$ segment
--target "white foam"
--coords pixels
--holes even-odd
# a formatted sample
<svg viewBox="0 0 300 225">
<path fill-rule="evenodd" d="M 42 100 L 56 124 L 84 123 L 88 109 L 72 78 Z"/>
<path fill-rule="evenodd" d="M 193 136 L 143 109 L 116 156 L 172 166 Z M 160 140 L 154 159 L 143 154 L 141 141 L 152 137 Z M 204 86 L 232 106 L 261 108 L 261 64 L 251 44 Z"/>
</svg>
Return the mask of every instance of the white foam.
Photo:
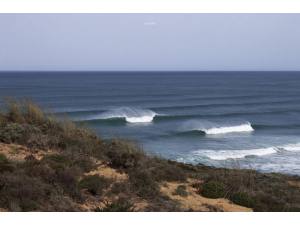
<svg viewBox="0 0 300 225">
<path fill-rule="evenodd" d="M 300 143 L 295 143 L 297 144 L 289 144 L 281 146 L 278 148 L 288 151 L 294 151 L 292 152 L 296 151 L 300 151 Z"/>
<path fill-rule="evenodd" d="M 153 121 L 154 116 L 141 116 L 139 117 L 125 117 L 125 120 L 130 123 L 148 123 Z"/>
<path fill-rule="evenodd" d="M 243 158 L 247 156 L 262 156 L 276 153 L 278 150 L 277 148 L 273 147 L 269 147 L 267 148 L 263 148 L 244 150 L 201 150 L 194 152 L 194 153 L 198 155 L 202 155 L 214 160 L 218 160 L 235 159 Z"/>
<path fill-rule="evenodd" d="M 293 152 L 300 151 L 300 143 L 296 143 L 294 144 L 290 144 L 279 146 L 275 146 L 263 148 L 251 149 L 245 150 L 247 149 L 239 150 L 199 150 L 194 152 L 194 154 L 208 157 L 209 158 L 214 160 L 218 160 L 237 159 L 244 158 L 248 156 L 262 156 L 284 151 L 289 151 Z"/>
<path fill-rule="evenodd" d="M 189 120 L 191 121 L 187 121 L 182 125 L 181 130 L 186 132 L 187 131 L 200 131 L 206 133 L 204 134 L 212 135 L 225 134 L 229 133 L 244 132 L 250 132 L 254 131 L 253 127 L 251 126 L 250 122 L 246 121 L 237 123 L 238 122 L 233 121 L 229 122 L 218 122 L 203 120 Z"/>
<path fill-rule="evenodd" d="M 201 130 L 207 134 L 222 134 L 238 132 L 250 132 L 254 131 L 250 123 L 247 123 L 243 124 L 234 126 L 231 126 L 215 127 L 207 129 L 203 129 Z"/>
<path fill-rule="evenodd" d="M 150 110 L 146 109 L 142 109 L 126 107 L 123 107 L 119 108 L 113 109 L 96 116 L 90 117 L 88 118 L 91 119 L 106 119 L 123 118 L 129 123 L 147 123 L 152 122 L 154 118 L 157 114 L 154 112 Z"/>
</svg>

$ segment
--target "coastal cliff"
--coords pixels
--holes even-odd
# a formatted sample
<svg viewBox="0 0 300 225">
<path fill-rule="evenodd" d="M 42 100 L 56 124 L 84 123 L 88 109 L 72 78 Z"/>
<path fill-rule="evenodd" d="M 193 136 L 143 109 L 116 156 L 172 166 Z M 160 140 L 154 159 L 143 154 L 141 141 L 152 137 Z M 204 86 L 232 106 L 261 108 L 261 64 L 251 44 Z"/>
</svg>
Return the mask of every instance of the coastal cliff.
<svg viewBox="0 0 300 225">
<path fill-rule="evenodd" d="M 98 212 L 107 211 L 300 211 L 300 177 L 273 173 L 261 173 L 251 170 L 214 168 L 202 165 L 190 165 L 164 159 L 155 156 L 147 155 L 139 145 L 131 141 L 119 139 L 103 139 L 87 128 L 68 121 L 61 121 L 45 113 L 37 106 L 30 102 L 16 102 L 12 101 L 0 112 L 0 211 L 94 211 Z"/>
</svg>

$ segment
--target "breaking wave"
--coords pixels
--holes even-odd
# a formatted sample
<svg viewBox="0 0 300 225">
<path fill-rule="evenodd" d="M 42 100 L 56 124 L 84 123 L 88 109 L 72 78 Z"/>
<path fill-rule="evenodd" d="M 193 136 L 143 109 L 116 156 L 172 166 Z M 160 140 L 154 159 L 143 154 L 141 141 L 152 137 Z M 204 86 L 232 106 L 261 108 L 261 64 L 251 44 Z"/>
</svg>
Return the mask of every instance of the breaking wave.
<svg viewBox="0 0 300 225">
<path fill-rule="evenodd" d="M 295 152 L 296 151 L 300 151 L 300 143 L 295 143 L 297 144 L 290 144 L 279 146 L 268 147 L 264 148 L 251 149 L 245 150 L 247 149 L 241 150 L 199 150 L 192 153 L 195 155 L 204 156 L 209 158 L 213 160 L 220 160 L 235 159 L 239 159 L 251 156 L 262 156 L 276 153 L 284 151 L 291 151 Z"/>
<path fill-rule="evenodd" d="M 278 146 L 280 147 L 278 148 L 283 150 L 295 152 L 300 151 L 300 143 L 295 143 L 297 144 L 289 144 L 281 146 Z"/>
<path fill-rule="evenodd" d="M 199 131 L 209 135 L 213 135 L 230 133 L 243 132 L 250 132 L 254 131 L 253 127 L 251 126 L 250 122 L 244 122 L 237 124 L 222 124 L 218 125 L 217 123 L 206 121 L 189 121 L 183 125 L 182 129 L 184 132 Z"/>
<path fill-rule="evenodd" d="M 201 155 L 202 155 L 214 160 L 218 160 L 235 159 L 243 158 L 247 156 L 261 156 L 276 153 L 277 151 L 277 149 L 273 147 L 271 147 L 267 148 L 252 149 L 246 150 L 202 150 L 195 152 L 197 156 L 198 154 Z"/>
<path fill-rule="evenodd" d="M 207 134 L 221 134 L 237 132 L 249 132 L 254 131 L 254 130 L 249 122 L 245 124 L 238 125 L 234 126 L 216 127 L 202 130 Z"/>
<path fill-rule="evenodd" d="M 97 120 L 118 119 L 125 119 L 126 122 L 131 123 L 149 123 L 153 121 L 154 117 L 158 115 L 158 114 L 151 110 L 127 107 L 122 107 L 114 109 L 113 109 L 99 114 L 94 116 L 90 116 L 80 120 L 82 121 Z"/>
</svg>

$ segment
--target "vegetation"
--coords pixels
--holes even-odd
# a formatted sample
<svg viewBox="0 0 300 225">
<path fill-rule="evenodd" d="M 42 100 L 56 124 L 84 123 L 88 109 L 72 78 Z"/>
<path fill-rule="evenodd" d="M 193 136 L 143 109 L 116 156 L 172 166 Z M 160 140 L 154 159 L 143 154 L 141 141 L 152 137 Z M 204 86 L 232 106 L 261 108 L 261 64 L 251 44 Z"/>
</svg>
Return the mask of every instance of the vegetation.
<svg viewBox="0 0 300 225">
<path fill-rule="evenodd" d="M 232 195 L 230 199 L 235 203 L 241 205 L 251 208 L 253 208 L 255 204 L 255 199 L 250 196 L 245 192 L 237 192 Z"/>
<path fill-rule="evenodd" d="M 184 185 L 179 185 L 174 192 L 173 195 L 178 195 L 184 197 L 188 196 L 188 192 L 186 190 L 186 186 Z"/>
<path fill-rule="evenodd" d="M 14 168 L 12 163 L 7 159 L 5 155 L 1 154 L 0 155 L 0 171 L 4 172 L 7 171 L 13 171 Z"/>
<path fill-rule="evenodd" d="M 113 202 L 109 203 L 110 202 L 104 202 L 105 206 L 102 208 L 97 207 L 94 211 L 97 212 L 133 212 L 134 210 L 134 204 L 129 200 L 125 198 L 119 198 L 119 199 Z"/>
<path fill-rule="evenodd" d="M 202 189 L 200 193 L 205 197 L 212 198 L 223 198 L 225 195 L 225 188 L 223 184 L 217 181 L 210 181 L 203 184 Z"/>
<path fill-rule="evenodd" d="M 100 195 L 102 194 L 104 189 L 108 187 L 110 183 L 108 180 L 103 177 L 97 176 L 98 175 L 93 175 L 91 176 L 87 176 L 82 179 L 79 183 L 80 188 L 82 189 L 86 189 L 93 195 Z"/>
<path fill-rule="evenodd" d="M 170 182 L 186 183 L 188 185 L 189 180 L 195 181 L 193 186 L 200 195 L 209 198 L 226 198 L 237 204 L 251 208 L 255 211 L 300 211 L 300 186 L 290 184 L 291 181 L 300 183 L 300 177 L 277 174 L 265 174 L 256 172 L 252 170 L 228 169 L 221 169 L 198 165 L 193 166 L 172 161 L 145 154 L 140 146 L 130 141 L 118 139 L 108 140 L 103 140 L 90 130 L 69 121 L 59 121 L 52 116 L 44 113 L 34 104 L 28 101 L 22 102 L 10 101 L 7 107 L 0 114 L 0 144 L 17 144 L 24 147 L 27 155 L 21 161 L 8 157 L 8 153 L 0 149 L 0 208 L 11 211 L 78 211 L 87 210 L 82 206 L 89 201 L 103 204 L 88 209 L 94 211 L 131 211 L 138 210 L 133 203 L 137 198 L 147 202 L 147 206 L 142 210 L 151 211 L 178 211 L 182 210 L 176 201 L 172 200 L 160 191 L 160 187 L 163 183 Z M 122 180 L 110 179 L 97 174 L 93 175 L 89 173 L 97 169 L 101 165 L 105 165 L 121 174 L 125 174 L 129 178 Z M 173 194 L 187 197 L 186 185 L 179 185 Z M 20 148 L 13 149 L 15 155 L 21 155 Z M 210 206 L 212 211 L 220 210 Z"/>
</svg>

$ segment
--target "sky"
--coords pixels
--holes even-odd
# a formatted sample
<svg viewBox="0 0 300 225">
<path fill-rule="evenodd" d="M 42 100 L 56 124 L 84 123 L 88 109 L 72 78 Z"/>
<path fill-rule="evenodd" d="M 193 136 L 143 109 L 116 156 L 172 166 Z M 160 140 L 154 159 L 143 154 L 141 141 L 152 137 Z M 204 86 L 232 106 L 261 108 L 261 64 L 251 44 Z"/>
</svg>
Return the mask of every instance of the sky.
<svg viewBox="0 0 300 225">
<path fill-rule="evenodd" d="M 300 70 L 300 14 L 0 14 L 0 71 L 46 70 L 97 71 L 139 71 L 190 70 L 194 71 L 221 70 Z"/>
</svg>

